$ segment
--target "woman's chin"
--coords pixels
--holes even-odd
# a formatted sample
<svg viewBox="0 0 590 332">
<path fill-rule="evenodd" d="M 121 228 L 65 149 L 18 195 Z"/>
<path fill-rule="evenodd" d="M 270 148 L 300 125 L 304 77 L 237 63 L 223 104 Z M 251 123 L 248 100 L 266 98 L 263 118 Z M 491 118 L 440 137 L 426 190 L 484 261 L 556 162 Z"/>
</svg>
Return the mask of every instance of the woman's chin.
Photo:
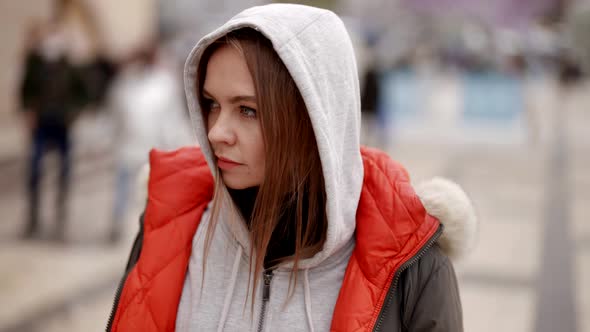
<svg viewBox="0 0 590 332">
<path fill-rule="evenodd" d="M 222 178 L 225 185 L 230 189 L 239 190 L 257 186 L 260 184 L 252 180 L 251 176 L 246 178 L 245 177 L 232 174 L 225 174 L 224 175 L 222 171 Z"/>
</svg>

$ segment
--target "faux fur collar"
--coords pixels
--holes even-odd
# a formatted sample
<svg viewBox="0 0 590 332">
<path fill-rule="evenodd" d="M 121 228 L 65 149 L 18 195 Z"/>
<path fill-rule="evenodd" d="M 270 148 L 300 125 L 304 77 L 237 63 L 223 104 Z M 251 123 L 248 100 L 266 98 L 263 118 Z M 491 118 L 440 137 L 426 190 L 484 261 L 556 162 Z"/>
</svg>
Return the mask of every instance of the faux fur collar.
<svg viewBox="0 0 590 332">
<path fill-rule="evenodd" d="M 478 220 L 473 206 L 470 200 L 460 186 L 453 182 L 443 178 L 437 177 L 427 181 L 423 182 L 415 186 L 415 190 L 422 203 L 430 215 L 436 217 L 445 226 L 444 231 L 438 242 L 440 246 L 443 250 L 451 259 L 455 261 L 463 257 L 473 249 L 476 242 L 478 227 Z"/>
</svg>

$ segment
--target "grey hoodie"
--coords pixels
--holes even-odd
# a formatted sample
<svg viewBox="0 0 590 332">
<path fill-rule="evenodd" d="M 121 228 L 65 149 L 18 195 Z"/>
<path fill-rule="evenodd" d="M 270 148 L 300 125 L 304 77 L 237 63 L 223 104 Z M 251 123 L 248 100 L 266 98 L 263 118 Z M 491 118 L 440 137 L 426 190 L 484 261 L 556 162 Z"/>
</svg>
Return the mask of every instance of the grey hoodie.
<svg viewBox="0 0 590 332">
<path fill-rule="evenodd" d="M 206 271 L 203 280 L 203 247 L 210 214 L 206 211 L 193 240 L 193 248 L 178 310 L 176 331 L 270 331 L 329 331 L 333 310 L 348 262 L 354 246 L 355 217 L 363 180 L 363 167 L 360 152 L 360 100 L 356 62 L 351 41 L 341 20 L 331 11 L 301 5 L 273 4 L 249 9 L 235 16 L 222 26 L 199 41 L 188 57 L 185 67 L 185 86 L 191 118 L 200 144 L 212 171 L 216 169 L 205 126 L 198 104 L 196 71 L 204 50 L 215 41 L 233 30 L 247 27 L 256 29 L 270 40 L 295 82 L 305 102 L 314 130 L 325 180 L 328 224 L 327 238 L 322 251 L 300 263 L 297 287 L 292 298 L 287 301 L 291 265 L 287 264 L 276 268 L 270 287 L 270 296 L 264 311 L 262 307 L 262 281 L 254 294 L 249 294 L 249 243 L 247 231 L 243 222 L 234 222 L 238 216 L 231 200 L 226 200 L 220 221 L 216 228 L 207 260 Z M 249 296 L 254 296 L 256 304 L 252 313 Z"/>
</svg>

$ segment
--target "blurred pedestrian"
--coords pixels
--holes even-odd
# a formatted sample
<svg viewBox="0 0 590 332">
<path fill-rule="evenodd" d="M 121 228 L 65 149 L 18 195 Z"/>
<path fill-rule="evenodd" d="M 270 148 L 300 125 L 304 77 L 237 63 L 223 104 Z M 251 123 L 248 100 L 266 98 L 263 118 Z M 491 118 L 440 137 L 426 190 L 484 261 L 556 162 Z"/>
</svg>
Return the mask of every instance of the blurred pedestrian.
<svg viewBox="0 0 590 332">
<path fill-rule="evenodd" d="M 110 95 L 109 107 L 114 116 L 115 132 L 115 151 L 117 167 L 115 192 L 109 241 L 113 243 L 118 241 L 121 236 L 123 224 L 133 192 L 133 183 L 141 167 L 148 162 L 149 151 L 153 148 L 170 149 L 189 144 L 192 140 L 188 124 L 188 116 L 183 102 L 181 89 L 171 69 L 166 66 L 165 58 L 157 44 L 150 44 L 137 52 L 125 63 L 121 73 L 114 83 Z"/>
<path fill-rule="evenodd" d="M 24 74 L 20 90 L 20 96 L 21 108 L 24 112 L 30 133 L 31 145 L 28 174 L 28 218 L 24 233 L 25 238 L 33 237 L 39 230 L 40 184 L 43 173 L 42 159 L 48 150 L 57 150 L 60 158 L 59 178 L 56 205 L 56 227 L 54 235 L 57 239 L 64 239 L 67 214 L 67 201 L 71 163 L 71 152 L 70 129 L 81 107 L 84 96 L 84 90 L 75 66 L 71 64 L 66 55 L 68 40 L 58 23 L 52 22 L 46 25 L 36 25 L 31 29 L 25 61 Z"/>
<path fill-rule="evenodd" d="M 367 63 L 361 90 L 361 108 L 363 132 L 361 136 L 367 145 L 383 148 L 386 142 L 382 141 L 383 136 L 382 131 L 384 126 L 379 123 L 377 115 L 379 104 L 379 99 L 381 90 L 380 83 L 380 72 L 374 56 L 374 50 L 370 48 L 368 54 L 369 60 Z"/>
<path fill-rule="evenodd" d="M 455 273 L 447 254 L 457 253 L 470 237 L 463 237 L 476 225 L 469 201 L 459 187 L 441 179 L 417 188 L 422 195 L 417 197 L 405 169 L 378 150 L 360 147 L 360 95 L 353 47 L 342 21 L 331 11 L 299 5 L 275 4 L 247 9 L 201 40 L 191 52 L 185 66 L 185 89 L 200 148 L 184 148 L 173 152 L 151 152 L 147 207 L 106 331 L 250 331 L 398 331 L 463 331 L 462 313 Z M 450 224 L 446 232 L 440 222 Z"/>
<path fill-rule="evenodd" d="M 562 86 L 570 86 L 574 85 L 580 81 L 583 77 L 583 72 L 580 64 L 573 59 L 573 57 L 565 52 L 562 52 L 559 56 L 557 60 L 558 64 L 558 71 L 559 81 Z"/>
</svg>

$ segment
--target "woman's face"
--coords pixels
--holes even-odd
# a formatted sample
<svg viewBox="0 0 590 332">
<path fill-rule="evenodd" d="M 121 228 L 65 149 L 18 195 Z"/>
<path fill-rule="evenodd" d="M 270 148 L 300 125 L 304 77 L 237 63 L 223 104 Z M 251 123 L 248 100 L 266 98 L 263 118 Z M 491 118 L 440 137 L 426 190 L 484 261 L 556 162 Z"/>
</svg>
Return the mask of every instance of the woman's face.
<svg viewBox="0 0 590 332">
<path fill-rule="evenodd" d="M 265 161 L 265 150 L 260 121 L 258 116 L 254 84 L 245 60 L 241 54 L 233 47 L 225 45 L 216 50 L 211 56 L 207 64 L 206 73 L 202 94 L 204 98 L 205 112 L 207 119 L 208 138 L 216 158 L 216 162 L 220 170 L 223 180 L 227 187 L 234 189 L 242 189 L 260 185 L 264 177 Z"/>
</svg>

